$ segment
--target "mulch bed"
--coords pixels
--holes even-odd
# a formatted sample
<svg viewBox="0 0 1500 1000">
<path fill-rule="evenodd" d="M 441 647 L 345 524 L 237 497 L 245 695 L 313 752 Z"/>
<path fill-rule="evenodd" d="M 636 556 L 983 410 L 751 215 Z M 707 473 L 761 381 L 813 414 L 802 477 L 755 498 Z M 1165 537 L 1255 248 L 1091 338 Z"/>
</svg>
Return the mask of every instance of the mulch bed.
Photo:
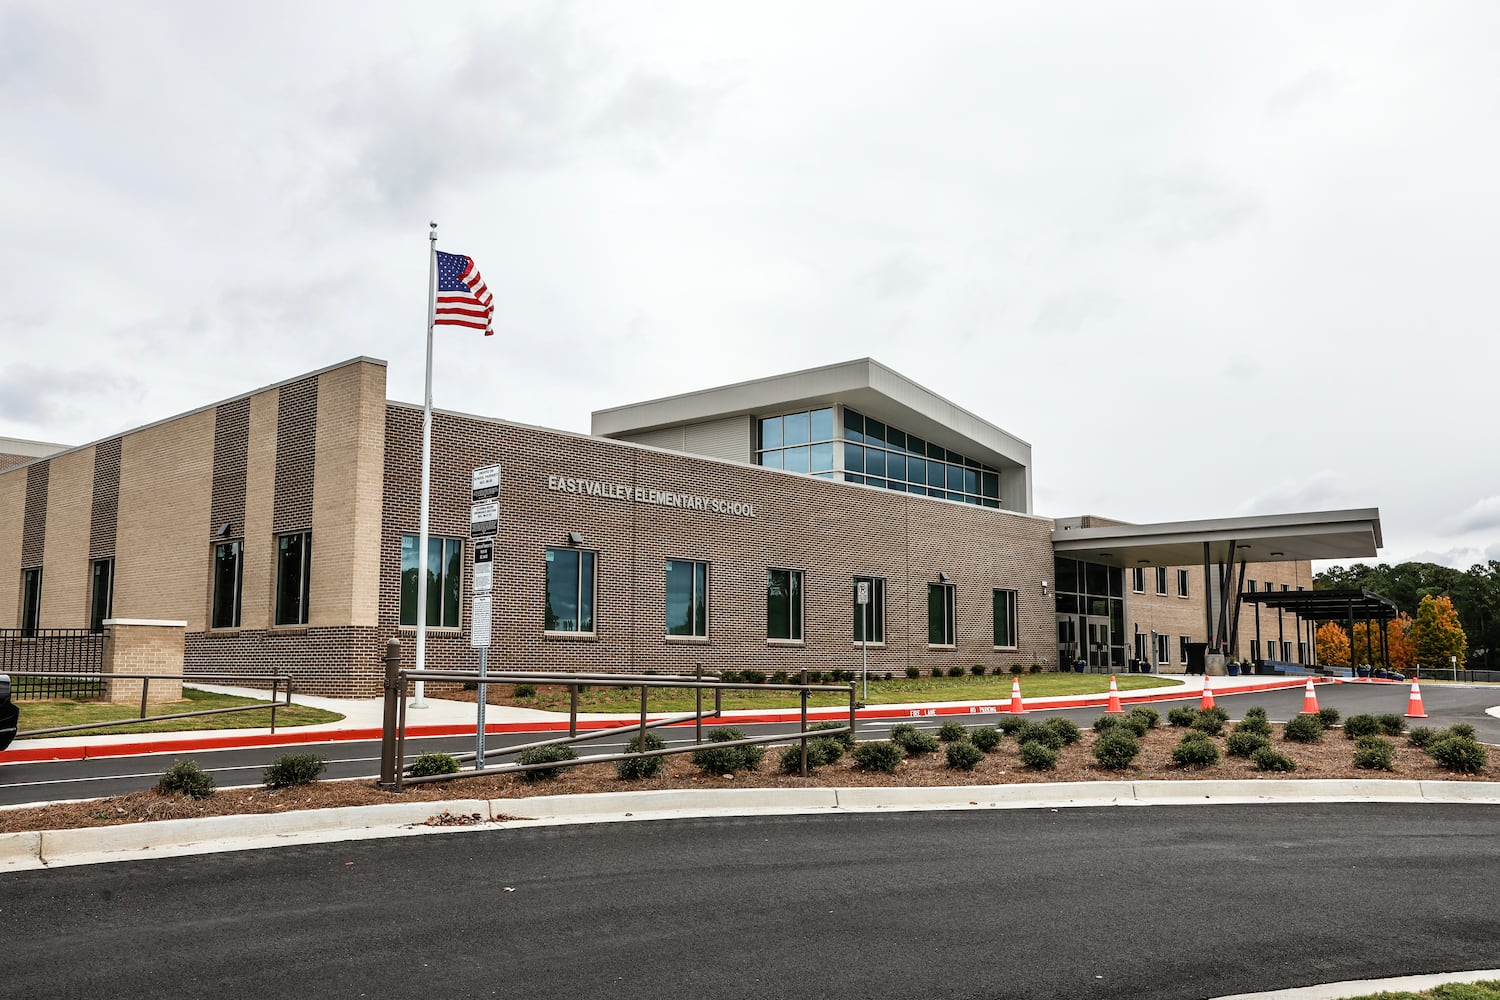
<svg viewBox="0 0 1500 1000">
<path fill-rule="evenodd" d="M 1295 773 L 1258 772 L 1248 760 L 1226 755 L 1223 735 L 1215 740 L 1223 755 L 1219 764 L 1204 768 L 1182 768 L 1172 762 L 1171 753 L 1184 731 L 1163 727 L 1149 732 L 1133 765 L 1125 771 L 1105 771 L 1095 762 L 1091 750 L 1095 734 L 1086 731 L 1081 741 L 1062 750 L 1055 770 L 1037 772 L 1022 765 L 1015 742 L 1008 737 L 971 772 L 947 769 L 943 752 L 908 758 L 893 775 L 856 769 L 849 756 L 806 777 L 778 773 L 779 748 L 769 748 L 757 770 L 724 777 L 705 776 L 684 754 L 665 757 L 662 773 L 653 778 L 623 782 L 610 763 L 567 768 L 553 780 L 528 782 L 516 775 L 489 776 L 409 786 L 399 793 L 379 789 L 368 779 L 323 782 L 279 791 L 256 788 L 218 791 L 208 799 L 167 796 L 148 790 L 97 800 L 0 810 L 0 833 L 116 825 L 159 820 L 366 805 L 394 802 L 514 798 L 538 795 L 669 789 L 946 786 L 1121 780 L 1387 779 L 1481 781 L 1500 780 L 1500 771 L 1494 758 L 1477 775 L 1447 772 L 1403 738 L 1397 739 L 1394 772 L 1357 769 L 1352 762 L 1354 746 L 1338 729 L 1329 731 L 1319 744 L 1285 742 L 1276 724 L 1272 747 L 1298 762 Z M 459 825 L 463 818 L 445 818 L 435 809 L 434 825 Z"/>
</svg>

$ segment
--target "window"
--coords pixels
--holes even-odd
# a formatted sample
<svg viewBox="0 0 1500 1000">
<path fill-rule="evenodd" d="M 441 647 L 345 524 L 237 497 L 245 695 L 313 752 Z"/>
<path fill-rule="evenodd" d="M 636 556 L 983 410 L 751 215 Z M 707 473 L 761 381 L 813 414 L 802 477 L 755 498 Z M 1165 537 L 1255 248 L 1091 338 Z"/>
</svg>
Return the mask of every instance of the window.
<svg viewBox="0 0 1500 1000">
<path fill-rule="evenodd" d="M 1264 581 L 1263 586 L 1264 592 L 1271 592 L 1273 588 L 1273 585 L 1271 581 Z"/>
<path fill-rule="evenodd" d="M 22 594 L 21 621 L 22 635 L 26 637 L 34 636 L 39 623 L 42 571 L 41 567 L 22 569 Z"/>
<path fill-rule="evenodd" d="M 456 628 L 460 626 L 460 593 L 464 545 L 462 539 L 429 537 L 427 558 L 426 627 Z M 417 625 L 417 610 L 420 552 L 420 535 L 403 535 L 400 622 L 402 626 L 413 627 Z"/>
<path fill-rule="evenodd" d="M 595 553 L 589 550 L 548 548 L 545 555 L 546 589 L 544 630 L 548 632 L 590 634 L 595 633 Z"/>
<path fill-rule="evenodd" d="M 1013 648 L 1017 646 L 1016 600 L 1016 592 L 1012 590 L 998 590 L 993 590 L 993 612 L 994 646 L 998 648 Z"/>
<path fill-rule="evenodd" d="M 243 561 L 243 547 L 241 539 L 216 544 L 214 550 L 213 585 L 211 616 L 211 629 L 237 629 L 241 624 L 241 604 Z"/>
<path fill-rule="evenodd" d="M 1155 654 L 1157 663 L 1171 663 L 1169 647 L 1169 635 L 1160 633 L 1155 636 Z"/>
<path fill-rule="evenodd" d="M 707 631 L 708 563 L 698 561 L 668 560 L 666 566 L 666 632 L 667 636 L 706 638 Z"/>
<path fill-rule="evenodd" d="M 1285 592 L 1289 591 L 1289 585 L 1284 583 L 1280 585 L 1280 591 Z"/>
<path fill-rule="evenodd" d="M 767 639 L 802 641 L 803 608 L 802 591 L 802 571 L 770 568 L 767 572 Z"/>
<path fill-rule="evenodd" d="M 306 625 L 309 619 L 308 614 L 310 593 L 311 531 L 278 536 L 276 567 L 275 625 Z"/>
<path fill-rule="evenodd" d="M 1246 581 L 1246 592 L 1252 593 L 1256 591 L 1256 581 L 1252 579 Z"/>
<path fill-rule="evenodd" d="M 1182 634 L 1179 638 L 1179 662 L 1186 664 L 1188 661 L 1188 646 L 1190 641 L 1190 637 Z"/>
<path fill-rule="evenodd" d="M 1253 661 L 1260 661 L 1260 640 L 1250 640 L 1250 659 Z"/>
<path fill-rule="evenodd" d="M 928 584 L 929 646 L 954 646 L 954 589 L 952 585 L 936 584 Z"/>
<path fill-rule="evenodd" d="M 1143 593 L 1145 588 L 1144 577 L 1144 569 L 1140 567 L 1136 567 L 1132 569 L 1132 590 L 1136 593 Z"/>
<path fill-rule="evenodd" d="M 103 630 L 103 622 L 112 617 L 112 599 L 114 568 L 114 562 L 112 558 L 96 560 L 91 565 L 90 614 L 90 631 L 99 632 Z"/>
<path fill-rule="evenodd" d="M 1297 662 L 1303 664 L 1307 663 L 1307 644 L 1304 640 L 1297 643 Z"/>
<path fill-rule="evenodd" d="M 1137 661 L 1146 661 L 1148 658 L 1148 637 L 1145 633 L 1137 632 L 1134 635 L 1134 656 Z"/>
<path fill-rule="evenodd" d="M 1177 595 L 1181 598 L 1187 598 L 1189 595 L 1189 579 L 1188 570 L 1184 569 L 1177 569 Z"/>
<path fill-rule="evenodd" d="M 835 438 L 833 409 L 829 407 L 759 419 L 756 446 L 758 465 L 796 472 L 831 475 L 834 469 L 833 444 Z"/>
<path fill-rule="evenodd" d="M 855 577 L 853 593 L 853 621 L 854 625 L 853 636 L 855 642 L 863 642 L 884 643 L 884 601 L 885 579 L 866 577 Z M 860 584 L 868 585 L 868 601 L 863 606 L 858 602 Z"/>
<path fill-rule="evenodd" d="M 1155 567 L 1155 591 L 1157 595 L 1165 596 L 1167 593 L 1167 567 Z"/>
<path fill-rule="evenodd" d="M 845 480 L 888 489 L 919 494 L 994 508 L 999 508 L 999 475 L 997 470 L 845 407 L 843 411 L 844 468 Z"/>
<path fill-rule="evenodd" d="M 1281 643 L 1281 659 L 1284 661 L 1290 661 L 1292 656 L 1292 642 L 1283 640 Z"/>
</svg>

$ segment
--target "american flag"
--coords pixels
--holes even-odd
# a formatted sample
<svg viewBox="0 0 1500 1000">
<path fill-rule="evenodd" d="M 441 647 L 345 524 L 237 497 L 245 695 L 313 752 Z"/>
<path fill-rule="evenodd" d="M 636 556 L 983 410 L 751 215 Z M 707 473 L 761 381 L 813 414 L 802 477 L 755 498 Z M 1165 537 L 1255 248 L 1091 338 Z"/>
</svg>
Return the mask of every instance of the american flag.
<svg viewBox="0 0 1500 1000">
<path fill-rule="evenodd" d="M 485 336 L 493 335 L 493 298 L 472 259 L 466 255 L 437 252 L 437 289 L 435 302 L 434 321 L 435 325 L 456 325 L 484 331 Z"/>
</svg>

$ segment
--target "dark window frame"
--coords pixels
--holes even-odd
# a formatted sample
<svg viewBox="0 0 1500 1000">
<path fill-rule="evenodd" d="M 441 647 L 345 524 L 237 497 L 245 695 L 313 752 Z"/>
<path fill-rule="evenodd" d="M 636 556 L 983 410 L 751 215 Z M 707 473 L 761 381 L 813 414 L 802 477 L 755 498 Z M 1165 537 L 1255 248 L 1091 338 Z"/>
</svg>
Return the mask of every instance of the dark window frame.
<svg viewBox="0 0 1500 1000">
<path fill-rule="evenodd" d="M 434 568 L 429 557 L 428 610 L 426 628 L 457 631 L 462 628 L 463 587 L 465 547 L 463 538 L 429 534 L 429 548 L 434 541 L 439 544 L 438 565 Z M 415 549 L 420 545 L 420 534 L 402 534 L 398 605 L 398 624 L 400 628 L 413 630 L 417 628 L 416 613 L 418 562 L 409 568 L 412 575 L 409 594 L 405 556 L 407 539 L 413 540 Z M 437 601 L 437 622 L 432 621 L 434 593 Z M 445 600 L 450 583 L 454 588 L 451 602 Z M 456 555 L 456 575 L 450 576 L 451 563 Z M 411 610 L 411 620 L 407 621 L 408 597 Z M 452 618 L 447 617 L 451 609 Z"/>
<path fill-rule="evenodd" d="M 242 610 L 244 555 L 243 539 L 228 539 L 214 543 L 212 566 L 212 585 L 210 599 L 210 630 L 236 629 L 242 627 Z M 234 564 L 234 577 L 227 624 L 221 624 L 220 613 L 221 608 L 219 587 L 223 579 L 220 568 L 227 557 L 232 557 Z M 226 554 L 225 549 L 233 550 Z"/>
<path fill-rule="evenodd" d="M 34 637 L 39 627 L 41 605 L 43 568 L 39 566 L 22 568 L 21 573 L 21 587 L 20 592 L 21 602 L 19 620 L 22 637 Z"/>
<path fill-rule="evenodd" d="M 955 588 L 954 584 L 936 583 L 928 583 L 928 646 L 933 647 L 950 648 L 956 646 L 955 609 Z M 940 603 L 941 621 L 934 621 L 934 601 L 935 595 Z"/>
<path fill-rule="evenodd" d="M 306 627 L 310 620 L 310 603 L 312 530 L 277 533 L 276 538 L 276 559 L 273 619 L 274 627 Z M 288 568 L 287 542 L 293 539 L 300 539 L 300 547 L 296 559 L 296 567 L 299 577 L 294 593 L 288 590 L 283 574 Z M 287 607 L 288 602 L 294 606 Z"/>
<path fill-rule="evenodd" d="M 872 576 L 854 576 L 851 594 L 853 641 L 857 644 L 867 642 L 874 645 L 883 645 L 885 641 L 885 578 Z M 860 582 L 870 583 L 870 601 L 864 606 L 868 609 L 865 615 L 861 616 L 857 599 L 857 589 Z"/>
<path fill-rule="evenodd" d="M 688 631 L 674 631 L 671 616 L 672 609 L 669 589 L 664 589 L 664 623 L 666 636 L 671 639 L 704 640 L 708 639 L 710 604 L 710 563 L 704 560 L 668 558 L 665 567 L 665 580 L 669 581 L 674 563 L 691 566 L 691 580 L 689 591 L 688 615 L 684 623 Z"/>
<path fill-rule="evenodd" d="M 767 613 L 766 626 L 767 640 L 781 642 L 802 642 L 804 638 L 805 584 L 804 571 L 799 569 L 773 567 L 767 569 L 766 584 Z M 773 602 L 779 599 L 785 601 L 786 636 L 773 634 L 774 609 Z M 775 574 L 785 574 L 785 592 L 779 595 L 773 592 Z"/>
<path fill-rule="evenodd" d="M 89 627 L 91 632 L 103 632 L 103 622 L 112 618 L 112 608 L 114 581 L 114 558 L 113 556 L 90 560 L 90 599 L 89 610 L 90 616 Z M 99 573 L 101 566 L 106 568 L 105 593 L 101 608 L 99 597 Z"/>
<path fill-rule="evenodd" d="M 598 620 L 597 595 L 597 577 L 598 555 L 597 550 L 554 546 L 546 547 L 544 558 L 544 598 L 543 619 L 544 633 L 549 635 L 582 636 L 597 635 Z M 563 620 L 555 615 L 552 606 L 552 574 L 558 563 L 554 556 L 558 553 L 572 554 L 578 556 L 573 565 L 573 598 L 577 615 L 575 620 L 576 628 L 570 629 L 557 627 Z"/>
<path fill-rule="evenodd" d="M 1013 589 L 1001 588 L 994 588 L 992 592 L 992 609 L 994 640 L 994 649 L 1019 649 L 1018 625 L 1017 591 Z M 1002 641 L 1000 614 L 1000 595 L 1007 595 L 1007 616 L 1006 625 L 1009 641 Z"/>
</svg>

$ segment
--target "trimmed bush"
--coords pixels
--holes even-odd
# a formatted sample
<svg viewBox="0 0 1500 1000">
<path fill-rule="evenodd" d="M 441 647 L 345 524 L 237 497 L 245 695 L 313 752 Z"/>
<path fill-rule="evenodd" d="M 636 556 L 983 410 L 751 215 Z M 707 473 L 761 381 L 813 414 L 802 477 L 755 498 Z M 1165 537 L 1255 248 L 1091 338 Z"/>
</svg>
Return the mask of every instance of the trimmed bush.
<svg viewBox="0 0 1500 1000">
<path fill-rule="evenodd" d="M 825 732 L 831 730 L 848 728 L 848 722 L 826 721 L 812 724 L 809 728 L 808 732 Z M 854 735 L 849 732 L 843 732 L 831 737 L 821 737 L 830 738 L 838 742 L 847 752 L 855 747 L 856 741 Z"/>
<path fill-rule="evenodd" d="M 1339 711 L 1335 708 L 1331 707 L 1321 707 L 1317 713 L 1320 721 L 1325 729 L 1332 728 L 1339 725 L 1340 717 Z"/>
<path fill-rule="evenodd" d="M 1447 731 L 1448 735 L 1469 739 L 1474 739 L 1476 734 L 1476 729 L 1471 724 L 1465 723 L 1458 723 L 1449 727 Z"/>
<path fill-rule="evenodd" d="M 894 772 L 906 755 L 904 750 L 898 745 L 889 741 L 864 742 L 856 746 L 852 754 L 854 760 L 860 769 L 890 773 Z"/>
<path fill-rule="evenodd" d="M 512 689 L 512 695 L 513 699 L 531 698 L 536 696 L 537 690 L 535 686 L 530 684 L 515 684 Z"/>
<path fill-rule="evenodd" d="M 1043 672 L 1043 667 L 1038 663 L 1033 663 L 1029 668 L 1028 672 L 1031 674 L 1039 674 Z"/>
<path fill-rule="evenodd" d="M 1071 745 L 1077 743 L 1081 738 L 1080 728 L 1070 719 L 1060 716 L 1055 716 L 1046 720 L 1044 724 L 1053 730 L 1062 738 L 1065 745 Z"/>
<path fill-rule="evenodd" d="M 1211 711 L 1200 712 L 1190 728 L 1211 737 L 1219 735 L 1224 727 L 1225 721 Z"/>
<path fill-rule="evenodd" d="M 1381 735 L 1395 737 L 1402 735 L 1406 728 L 1405 720 L 1399 715 L 1392 713 L 1385 713 L 1377 716 Z"/>
<path fill-rule="evenodd" d="M 1014 733 L 1016 741 L 1023 745 L 1030 742 L 1039 742 L 1050 749 L 1056 751 L 1061 749 L 1065 742 L 1063 736 L 1055 729 L 1049 726 L 1028 722 Z"/>
<path fill-rule="evenodd" d="M 1181 767 L 1205 767 L 1217 764 L 1220 760 L 1220 751 L 1216 743 L 1196 731 L 1185 735 L 1182 741 L 1172 752 L 1172 760 Z"/>
<path fill-rule="evenodd" d="M 1117 728 L 1103 732 L 1094 742 L 1093 753 L 1098 763 L 1107 770 L 1126 770 L 1138 754 L 1141 748 L 1139 741 L 1130 732 Z"/>
<path fill-rule="evenodd" d="M 719 681 L 728 684 L 736 684 L 741 682 L 742 676 L 740 672 L 736 670 L 727 670 L 719 672 Z"/>
<path fill-rule="evenodd" d="M 1410 744 L 1421 749 L 1425 749 L 1438 739 L 1445 735 L 1444 731 L 1423 727 L 1414 727 L 1407 736 Z"/>
<path fill-rule="evenodd" d="M 1017 663 L 1013 663 L 1009 668 L 1009 672 L 1013 675 L 1020 675 L 1025 671 L 1021 664 Z M 1033 673 L 1041 671 L 1038 670 L 1032 670 Z"/>
<path fill-rule="evenodd" d="M 1219 718 L 1221 722 L 1227 724 L 1230 718 L 1227 710 L 1220 706 L 1216 705 L 1207 709 L 1200 709 L 1199 712 L 1200 717 L 1204 715 L 1211 715 Z"/>
<path fill-rule="evenodd" d="M 947 677 L 954 678 L 962 677 L 964 673 L 962 666 L 954 665 L 947 668 Z"/>
<path fill-rule="evenodd" d="M 1268 717 L 1266 709 L 1261 706 L 1253 706 L 1245 711 L 1244 716 L 1246 720 L 1257 718 L 1263 721 L 1268 721 Z"/>
<path fill-rule="evenodd" d="M 1168 710 L 1167 720 L 1170 726 L 1181 728 L 1191 727 L 1198 715 L 1197 710 L 1185 707 L 1179 707 Z"/>
<path fill-rule="evenodd" d="M 571 747 L 557 744 L 551 744 L 524 751 L 516 757 L 516 763 L 524 765 L 550 763 L 558 763 L 577 759 L 578 755 Z M 555 779 L 564 771 L 562 767 L 542 768 L 520 772 L 524 781 L 533 783 Z"/>
<path fill-rule="evenodd" d="M 326 768 L 326 761 L 322 757 L 309 753 L 286 753 L 277 758 L 263 771 L 263 784 L 268 788 L 284 788 L 310 784 L 315 781 Z"/>
<path fill-rule="evenodd" d="M 1126 717 L 1144 720 L 1147 730 L 1155 728 L 1159 725 L 1161 716 L 1155 709 L 1144 706 L 1137 706 L 1132 708 Z"/>
<path fill-rule="evenodd" d="M 1357 742 L 1353 757 L 1354 764 L 1357 768 L 1390 771 L 1394 771 L 1394 743 L 1376 736 L 1363 736 Z"/>
<path fill-rule="evenodd" d="M 420 754 L 410 767 L 410 772 L 413 777 L 421 777 L 457 773 L 460 769 L 459 762 L 450 754 L 438 752 Z"/>
<path fill-rule="evenodd" d="M 921 674 L 920 668 L 914 667 L 908 667 L 905 671 L 906 678 L 914 680 L 920 678 Z"/>
<path fill-rule="evenodd" d="M 940 679 L 945 675 L 942 667 L 932 667 L 930 670 L 930 677 L 934 679 Z"/>
<path fill-rule="evenodd" d="M 1263 715 L 1257 716 L 1252 716 L 1248 715 L 1233 727 L 1233 732 L 1249 734 L 1270 738 L 1273 730 L 1270 724 Z"/>
<path fill-rule="evenodd" d="M 745 739 L 746 733 L 737 727 L 718 727 L 709 735 L 709 744 L 701 747 L 693 752 L 690 759 L 693 764 L 706 773 L 717 776 L 756 769 L 765 753 L 764 746 L 756 745 L 729 747 L 711 745 Z"/>
<path fill-rule="evenodd" d="M 1299 714 L 1285 724 L 1283 735 L 1283 739 L 1294 742 L 1311 743 L 1319 742 L 1323 735 L 1323 727 L 1317 716 L 1312 714 Z M 1346 719 L 1346 728 L 1349 723 Z"/>
<path fill-rule="evenodd" d="M 900 724 L 891 729 L 891 739 L 905 750 L 908 755 L 922 754 L 934 752 L 939 749 L 939 741 L 932 735 L 922 731 L 910 724 Z"/>
<path fill-rule="evenodd" d="M 1037 770 L 1050 770 L 1055 767 L 1058 756 L 1058 751 L 1037 740 L 1032 740 L 1020 745 L 1020 759 L 1025 766 Z"/>
<path fill-rule="evenodd" d="M 1345 720 L 1343 728 L 1345 737 L 1351 740 L 1356 740 L 1362 737 L 1377 735 L 1380 731 L 1380 724 L 1376 717 L 1370 714 L 1360 714 L 1350 716 Z"/>
<path fill-rule="evenodd" d="M 937 737 L 942 742 L 947 743 L 965 740 L 968 734 L 967 727 L 956 721 L 945 721 L 938 730 Z"/>
<path fill-rule="evenodd" d="M 1102 734 L 1107 731 L 1121 727 L 1122 720 L 1120 716 L 1106 714 L 1098 717 L 1094 720 L 1092 727 L 1097 734 Z"/>
<path fill-rule="evenodd" d="M 1247 758 L 1251 758 L 1255 752 L 1264 747 L 1269 746 L 1269 740 L 1267 735 L 1251 731 L 1237 729 L 1228 736 L 1226 743 L 1226 748 L 1229 755 Z"/>
<path fill-rule="evenodd" d="M 844 753 L 844 747 L 835 739 L 826 737 L 809 740 L 807 750 L 807 760 L 809 772 L 818 767 L 830 765 L 841 759 Z M 781 771 L 788 774 L 801 773 L 801 747 L 799 742 L 786 747 L 780 754 L 779 765 Z"/>
<path fill-rule="evenodd" d="M 660 756 L 648 756 L 621 760 L 616 762 L 617 776 L 623 780 L 633 780 L 657 776 L 663 768 L 664 758 Z M 645 750 L 660 750 L 666 747 L 664 740 L 653 732 L 648 731 L 645 735 Z M 640 733 L 628 740 L 625 749 L 625 753 L 636 754 L 642 753 Z"/>
<path fill-rule="evenodd" d="M 999 729 L 989 726 L 981 726 L 970 730 L 969 739 L 980 751 L 987 753 L 993 751 L 1001 742 L 1003 735 Z"/>
<path fill-rule="evenodd" d="M 759 685 L 765 683 L 767 678 L 765 672 L 755 669 L 746 669 L 741 672 L 742 680 L 746 683 Z"/>
<path fill-rule="evenodd" d="M 970 667 L 970 674 L 976 677 L 982 677 L 986 672 L 986 667 L 982 664 L 975 664 Z"/>
<path fill-rule="evenodd" d="M 771 674 L 770 681 L 774 684 L 786 684 L 790 683 L 790 676 L 786 670 L 777 670 Z"/>
<path fill-rule="evenodd" d="M 164 795 L 181 794 L 196 799 L 205 799 L 214 795 L 215 781 L 213 776 L 204 771 L 193 759 L 177 761 L 163 771 L 155 788 L 158 793 Z"/>
<path fill-rule="evenodd" d="M 990 672 L 992 676 L 1001 676 L 1005 674 L 1005 669 L 1002 665 L 996 664 Z"/>
<path fill-rule="evenodd" d="M 1255 769 L 1260 771 L 1288 773 L 1296 770 L 1296 763 L 1289 757 L 1275 750 L 1268 745 L 1256 751 L 1251 758 Z"/>
<path fill-rule="evenodd" d="M 1126 715 L 1120 720 L 1120 728 L 1132 733 L 1139 738 L 1144 738 L 1151 729 L 1145 717 Z"/>
<path fill-rule="evenodd" d="M 997 720 L 996 727 L 999 731 L 1006 735 L 1013 735 L 1026 726 L 1029 721 L 1017 715 L 1004 715 Z"/>
<path fill-rule="evenodd" d="M 1460 773 L 1476 773 L 1487 764 L 1487 752 L 1483 746 L 1470 737 L 1450 735 L 1433 743 L 1426 751 L 1441 766 L 1448 770 Z"/>
<path fill-rule="evenodd" d="M 974 769 L 980 761 L 984 760 L 985 753 L 972 743 L 965 740 L 948 743 L 945 753 L 947 767 L 951 769 L 968 771 Z"/>
</svg>

